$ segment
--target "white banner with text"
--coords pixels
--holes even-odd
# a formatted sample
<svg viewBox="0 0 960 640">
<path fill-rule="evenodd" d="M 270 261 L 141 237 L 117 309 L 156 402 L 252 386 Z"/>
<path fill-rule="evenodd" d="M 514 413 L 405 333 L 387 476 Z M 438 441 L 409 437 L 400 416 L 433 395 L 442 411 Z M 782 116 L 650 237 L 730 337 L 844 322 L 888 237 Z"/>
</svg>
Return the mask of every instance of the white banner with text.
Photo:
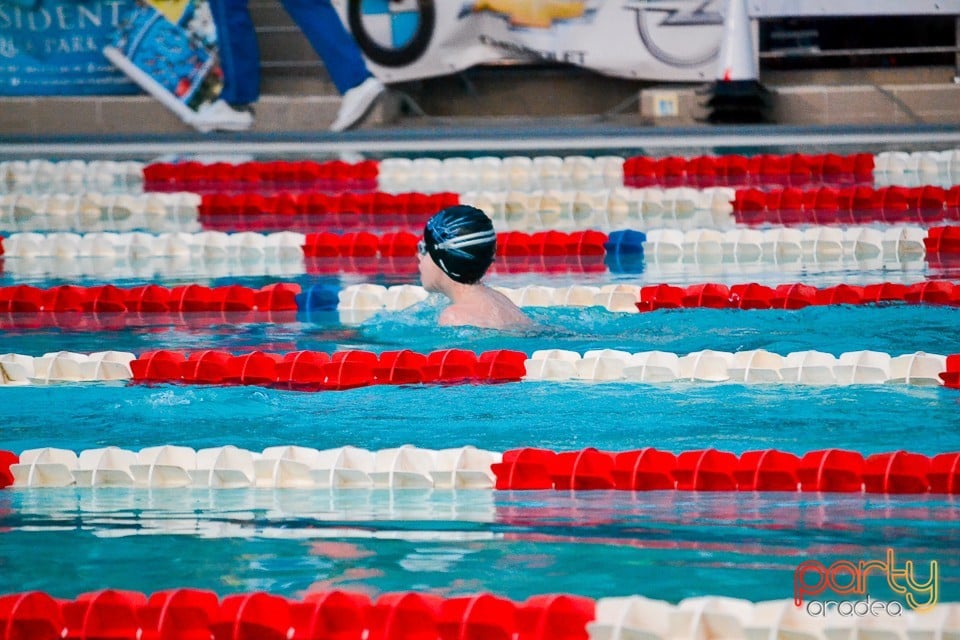
<svg viewBox="0 0 960 640">
<path fill-rule="evenodd" d="M 613 76 L 660 81 L 701 81 L 714 79 L 723 29 L 724 0 L 337 0 L 338 10 L 359 44 L 376 76 L 389 83 L 449 74 L 479 64 L 501 61 L 568 63 Z"/>
</svg>

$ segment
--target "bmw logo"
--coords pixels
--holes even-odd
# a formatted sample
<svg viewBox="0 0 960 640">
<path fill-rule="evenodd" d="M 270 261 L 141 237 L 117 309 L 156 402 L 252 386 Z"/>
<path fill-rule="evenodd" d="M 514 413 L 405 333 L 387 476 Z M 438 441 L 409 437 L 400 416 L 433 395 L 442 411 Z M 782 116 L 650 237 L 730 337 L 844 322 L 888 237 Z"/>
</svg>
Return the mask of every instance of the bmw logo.
<svg viewBox="0 0 960 640">
<path fill-rule="evenodd" d="M 364 53 L 370 60 L 384 67 L 399 67 L 411 64 L 420 58 L 428 48 L 435 26 L 436 17 L 434 0 L 350 0 L 348 6 L 348 23 L 353 36 Z"/>
</svg>

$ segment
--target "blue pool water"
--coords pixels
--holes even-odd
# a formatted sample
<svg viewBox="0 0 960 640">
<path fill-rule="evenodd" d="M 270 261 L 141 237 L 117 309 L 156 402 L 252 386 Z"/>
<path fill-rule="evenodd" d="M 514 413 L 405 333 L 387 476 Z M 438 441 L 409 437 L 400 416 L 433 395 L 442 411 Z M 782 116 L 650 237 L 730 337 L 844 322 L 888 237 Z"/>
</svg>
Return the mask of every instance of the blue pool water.
<svg viewBox="0 0 960 640">
<path fill-rule="evenodd" d="M 544 492 L 418 492 L 259 490 L 98 490 L 7 491 L 0 504 L 18 515 L 4 517 L 4 589 L 42 589 L 63 598 L 106 585 L 148 592 L 187 585 L 228 593 L 262 589 L 291 596 L 332 586 L 378 592 L 414 589 L 457 595 L 487 590 L 516 599 L 543 592 L 567 592 L 599 597 L 638 593 L 670 601 L 706 593 L 760 600 L 792 597 L 794 568 L 807 557 L 829 564 L 838 559 L 883 559 L 887 548 L 894 548 L 899 558 L 913 560 L 920 576 L 933 560 L 940 564 L 941 600 L 956 600 L 960 590 L 956 552 L 960 504 L 933 498 L 908 498 L 655 492 L 632 495 L 624 492 L 566 493 Z M 885 595 L 871 589 L 874 599 Z"/>
<path fill-rule="evenodd" d="M 535 593 L 568 592 L 597 597 L 638 593 L 671 601 L 708 592 L 757 600 L 792 597 L 793 571 L 803 559 L 881 559 L 889 547 L 923 567 L 933 559 L 941 564 L 941 600 L 960 600 L 960 503 L 953 497 L 685 493 L 424 491 L 304 490 L 139 490 L 70 488 L 0 492 L 0 591 L 41 589 L 63 598 L 106 586 L 148 591 L 190 585 L 228 593 L 262 589 L 289 596 L 333 586 L 378 592 L 419 589 L 446 594 L 487 590 L 520 600 Z M 496 385 L 372 387 L 340 392 L 298 392 L 252 387 L 101 384 L 5 388 L 2 448 L 15 451 L 44 446 L 81 449 L 114 445 L 133 450 L 166 443 L 202 448 L 230 444 L 253 450 L 286 443 L 325 449 L 350 444 L 373 450 L 407 444 L 436 449 L 469 444 L 495 450 L 534 445 L 563 451 L 591 446 L 616 451 L 651 446 L 676 452 L 711 447 L 736 453 L 770 447 L 800 454 L 832 446 L 871 453 L 901 449 L 929 454 L 960 450 L 960 394 L 951 389 L 897 385 L 818 387 L 793 385 L 578 383 L 527 382 Z M 838 354 L 850 350 L 960 352 L 960 309 L 912 306 L 806 308 L 798 311 L 679 310 L 620 316 L 597 309 L 533 309 L 540 330 L 522 334 L 436 327 L 437 300 L 413 309 L 374 317 L 358 327 L 343 326 L 335 313 L 301 315 L 289 323 L 223 324 L 81 332 L 58 329 L 6 331 L 3 349 L 34 355 L 63 348 L 76 351 L 219 348 L 229 350 L 443 349 L 449 348 L 533 350 L 548 347 L 670 351 L 766 349 L 780 353 L 811 348 Z"/>
<path fill-rule="evenodd" d="M 539 492 L 250 489 L 246 490 L 68 488 L 0 490 L 0 593 L 38 589 L 63 598 L 105 587 L 151 592 L 189 585 L 225 594 L 263 590 L 292 597 L 335 586 L 371 592 L 422 590 L 447 595 L 487 591 L 519 600 L 534 594 L 563 592 L 598 597 L 638 594 L 673 602 L 691 596 L 714 594 L 759 600 L 792 598 L 794 571 L 803 560 L 875 560 L 894 549 L 900 562 L 912 560 L 923 578 L 930 561 L 940 563 L 940 601 L 960 601 L 960 498 L 947 496 L 674 492 Z M 78 450 L 113 445 L 132 450 L 166 444 L 204 448 L 231 444 L 254 451 L 288 443 L 322 449 L 352 445 L 374 450 L 408 444 L 435 449 L 470 445 L 500 451 L 523 446 L 620 451 L 648 446 L 678 452 L 710 447 L 735 453 L 770 447 L 799 454 L 835 446 L 868 454 L 902 449 L 929 455 L 960 450 L 960 391 L 900 385 L 839 386 L 523 382 L 494 385 L 372 387 L 340 392 L 297 392 L 255 387 L 217 387 L 112 383 L 3 388 L 0 448 L 16 452 L 46 446 Z M 150 323 L 116 330 L 79 331 L 69 325 L 0 330 L 0 353 L 21 353 L 222 349 L 231 351 L 362 350 L 514 349 L 530 353 L 543 348 L 675 351 L 764 349 L 781 354 L 811 349 L 838 355 L 846 351 L 960 353 L 960 308 L 903 305 L 815 307 L 794 311 L 674 310 L 629 316 L 598 309 L 529 309 L 538 327 L 522 334 L 436 327 L 441 304 L 435 296 L 414 309 L 375 316 L 359 326 L 344 325 L 336 312 L 305 312 L 272 322 L 226 317 L 198 321 Z M 638 263 L 633 273 L 497 274 L 488 281 L 502 286 L 631 283 L 758 282 L 771 285 L 796 281 L 820 287 L 841 283 L 916 282 L 929 277 L 959 277 L 956 269 L 936 272 L 921 262 L 892 267 L 847 265 L 779 269 L 776 264 L 677 268 Z M 263 286 L 276 280 L 265 277 L 210 278 L 201 263 L 167 279 L 152 278 L 149 264 L 138 278 L 116 279 L 80 264 L 75 278 L 55 275 L 72 266 L 53 260 L 21 268 L 7 259 L 0 284 L 186 284 Z M 341 286 L 368 280 L 359 274 L 328 278 L 294 274 L 283 281 Z M 414 282 L 414 275 L 379 276 L 378 284 Z M 871 583 L 872 598 L 895 597 Z"/>
<path fill-rule="evenodd" d="M 420 305 L 400 312 L 383 312 L 358 325 L 343 325 L 337 312 L 307 312 L 282 315 L 283 322 L 257 322 L 257 316 L 216 315 L 192 319 L 188 316 L 119 330 L 91 331 L 71 329 L 70 325 L 4 330 L 4 339 L 20 353 L 35 355 L 58 350 L 87 352 L 107 349 L 140 352 L 159 349 L 193 350 L 215 348 L 238 352 L 256 349 L 267 351 L 368 349 L 374 352 L 402 348 L 423 352 L 448 348 L 467 348 L 479 352 L 491 349 L 515 349 L 529 353 L 543 348 L 562 348 L 582 352 L 589 349 L 608 348 L 630 351 L 661 350 L 683 354 L 703 349 L 738 351 L 763 348 L 780 354 L 809 349 L 833 353 L 866 349 L 898 355 L 918 351 L 945 354 L 960 352 L 960 308 L 902 304 L 866 306 L 810 307 L 799 310 L 755 310 L 677 309 L 638 314 L 612 313 L 600 308 L 527 308 L 537 327 L 524 333 L 438 327 L 435 322 L 443 303 L 434 295 Z M 99 314 L 103 325 L 110 325 L 110 314 Z"/>
</svg>

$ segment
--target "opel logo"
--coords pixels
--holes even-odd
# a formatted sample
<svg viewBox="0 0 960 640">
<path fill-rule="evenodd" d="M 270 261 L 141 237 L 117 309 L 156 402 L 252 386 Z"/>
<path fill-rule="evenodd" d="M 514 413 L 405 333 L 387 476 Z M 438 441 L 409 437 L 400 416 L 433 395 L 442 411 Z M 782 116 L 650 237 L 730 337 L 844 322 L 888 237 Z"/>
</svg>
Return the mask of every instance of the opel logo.
<svg viewBox="0 0 960 640">
<path fill-rule="evenodd" d="M 652 56 L 665 64 L 676 67 L 697 67 L 715 59 L 720 49 L 720 31 L 716 30 L 717 38 L 703 38 L 703 26 L 723 25 L 723 13 L 715 8 L 720 0 L 628 0 L 624 8 L 635 11 L 639 36 Z"/>
</svg>

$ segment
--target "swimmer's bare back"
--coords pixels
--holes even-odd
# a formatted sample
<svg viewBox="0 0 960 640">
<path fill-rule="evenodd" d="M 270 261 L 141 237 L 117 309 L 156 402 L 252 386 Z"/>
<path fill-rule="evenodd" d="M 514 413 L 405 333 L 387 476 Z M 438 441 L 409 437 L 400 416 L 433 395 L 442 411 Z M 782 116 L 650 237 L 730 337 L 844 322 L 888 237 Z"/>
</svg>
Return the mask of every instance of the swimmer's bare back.
<svg viewBox="0 0 960 640">
<path fill-rule="evenodd" d="M 459 300 L 445 309 L 440 315 L 439 324 L 445 326 L 474 326 L 482 328 L 502 329 L 509 328 L 522 328 L 532 325 L 532 321 L 511 301 L 501 293 L 483 285 L 476 285 L 470 288 L 469 294 L 460 296 Z"/>
</svg>

